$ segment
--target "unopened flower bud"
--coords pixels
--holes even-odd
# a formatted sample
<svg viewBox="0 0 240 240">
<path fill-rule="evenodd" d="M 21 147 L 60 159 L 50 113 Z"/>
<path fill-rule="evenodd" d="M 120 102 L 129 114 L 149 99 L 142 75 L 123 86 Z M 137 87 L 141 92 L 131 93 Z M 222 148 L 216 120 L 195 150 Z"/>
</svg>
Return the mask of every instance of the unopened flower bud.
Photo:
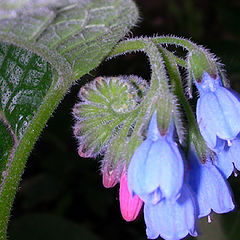
<svg viewBox="0 0 240 240">
<path fill-rule="evenodd" d="M 121 176 L 120 183 L 119 195 L 120 203 L 120 208 L 122 216 L 126 221 L 134 221 L 137 217 L 138 216 L 141 209 L 143 203 L 141 199 L 136 195 L 132 197 L 132 196 L 129 190 L 128 185 L 127 179 L 126 170 L 124 169 Z"/>
<path fill-rule="evenodd" d="M 115 186 L 118 182 L 119 179 L 118 178 L 117 169 L 114 169 L 109 171 L 107 165 L 105 165 L 103 169 L 103 184 L 105 188 L 111 188 Z"/>
</svg>

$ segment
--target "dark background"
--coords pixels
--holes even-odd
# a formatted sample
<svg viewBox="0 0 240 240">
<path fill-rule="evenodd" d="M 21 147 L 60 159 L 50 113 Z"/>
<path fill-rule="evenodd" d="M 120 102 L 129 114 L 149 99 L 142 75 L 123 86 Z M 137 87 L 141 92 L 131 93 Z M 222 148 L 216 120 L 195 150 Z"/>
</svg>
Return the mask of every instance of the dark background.
<svg viewBox="0 0 240 240">
<path fill-rule="evenodd" d="M 134 223 L 128 223 L 123 220 L 119 211 L 118 186 L 112 189 L 104 189 L 99 169 L 100 163 L 94 159 L 81 159 L 77 153 L 77 145 L 72 132 L 74 121 L 70 112 L 77 99 L 77 94 L 82 84 L 92 80 L 95 76 L 104 75 L 135 74 L 149 80 L 150 73 L 148 64 L 143 54 L 131 54 L 103 63 L 95 70 L 80 80 L 71 89 L 54 113 L 35 146 L 28 161 L 13 208 L 9 230 L 9 236 L 11 240 L 66 239 L 87 239 L 91 240 L 136 239 L 141 240 L 146 239 L 145 232 L 145 226 L 142 215 Z M 233 89 L 240 91 L 240 1 L 236 0 L 154 0 L 136 0 L 140 13 L 141 19 L 129 35 L 129 37 L 141 36 L 166 35 L 170 34 L 190 38 L 195 42 L 208 48 L 220 58 L 224 64 Z M 206 219 L 203 219 L 201 225 L 202 235 L 199 239 L 207 240 L 212 239 L 240 239 L 240 218 L 239 214 L 240 192 L 239 184 L 240 178 L 231 177 L 230 180 L 235 198 L 237 209 L 232 213 L 217 216 L 213 215 L 213 223 L 208 224 Z"/>
</svg>

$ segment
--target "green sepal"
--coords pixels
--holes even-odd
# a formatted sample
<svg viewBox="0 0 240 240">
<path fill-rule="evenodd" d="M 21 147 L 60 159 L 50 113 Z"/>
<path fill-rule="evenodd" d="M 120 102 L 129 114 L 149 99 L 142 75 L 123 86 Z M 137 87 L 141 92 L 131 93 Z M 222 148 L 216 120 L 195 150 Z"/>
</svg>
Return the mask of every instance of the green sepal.
<svg viewBox="0 0 240 240">
<path fill-rule="evenodd" d="M 213 55 L 211 54 L 206 50 L 202 48 L 199 48 L 199 50 L 194 50 L 190 52 L 189 53 L 187 57 L 188 67 L 188 71 L 190 75 L 189 78 L 189 86 L 188 86 L 191 90 L 192 86 L 192 81 L 193 79 L 198 82 L 201 82 L 204 71 L 214 78 L 216 78 L 218 72 L 217 67 L 217 63 Z"/>
</svg>

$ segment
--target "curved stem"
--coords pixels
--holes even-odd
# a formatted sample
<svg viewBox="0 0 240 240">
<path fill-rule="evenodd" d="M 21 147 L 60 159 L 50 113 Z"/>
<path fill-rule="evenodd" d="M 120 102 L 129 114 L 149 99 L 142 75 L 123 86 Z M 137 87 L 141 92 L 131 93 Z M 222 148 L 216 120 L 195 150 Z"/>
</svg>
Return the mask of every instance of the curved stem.
<svg viewBox="0 0 240 240">
<path fill-rule="evenodd" d="M 173 90 L 176 96 L 178 97 L 179 101 L 182 105 L 187 117 L 189 129 L 188 144 L 189 147 L 191 141 L 192 142 L 193 142 L 195 146 L 197 152 L 201 159 L 204 161 L 206 156 L 206 144 L 201 135 L 198 125 L 196 121 L 195 116 L 190 105 L 185 96 L 183 91 L 183 87 L 182 87 L 180 74 L 177 67 L 176 62 L 172 61 L 171 57 L 168 53 L 164 48 L 159 47 L 159 50 L 161 53 L 165 62 L 170 78 L 172 85 L 173 86 L 174 86 Z"/>
<path fill-rule="evenodd" d="M 126 158 L 129 160 L 136 149 L 140 144 L 142 140 L 142 132 L 148 123 L 153 113 L 156 109 L 159 112 L 158 117 L 159 129 L 161 133 L 165 134 L 169 126 L 170 121 L 172 117 L 173 107 L 173 97 L 170 91 L 169 86 L 169 82 L 164 63 L 163 59 L 161 55 L 158 50 L 157 46 L 148 38 L 140 38 L 138 39 L 132 39 L 120 42 L 112 51 L 107 57 L 110 58 L 123 54 L 130 52 L 134 52 L 139 51 L 144 52 L 148 56 L 152 72 L 151 76 L 151 80 L 150 87 L 146 95 L 143 99 L 141 103 L 138 108 L 138 115 L 136 118 L 134 129 L 128 143 L 129 148 L 126 149 Z M 181 64 L 185 66 L 185 61 L 176 57 Z"/>
<path fill-rule="evenodd" d="M 120 42 L 110 53 L 108 56 L 108 59 L 110 59 L 117 56 L 132 52 L 143 51 L 145 46 L 145 42 L 146 40 L 150 40 L 156 44 L 160 43 L 159 38 L 133 38 L 135 39 L 131 39 Z M 172 58 L 174 58 L 178 65 L 182 67 L 187 68 L 187 65 L 185 61 L 181 58 L 176 56 L 172 53 L 168 51 L 169 53 L 170 55 L 171 53 Z M 167 42 L 162 42 L 162 44 L 165 44 Z"/>
<path fill-rule="evenodd" d="M 23 138 L 19 141 L 12 160 L 8 170 L 8 176 L 5 180 L 1 185 L 0 204 L 0 240 L 6 240 L 6 232 L 10 214 L 11 209 L 14 198 L 17 191 L 19 182 L 21 177 L 29 154 L 41 131 L 44 127 L 47 121 L 56 107 L 59 102 L 64 96 L 68 89 L 68 85 L 66 84 L 59 85 L 58 89 L 55 88 L 53 84 L 45 98 L 36 115 L 31 124 L 27 130 Z M 59 82 L 62 82 L 62 76 L 57 75 L 57 72 L 54 77 L 55 81 L 59 80 Z"/>
<path fill-rule="evenodd" d="M 151 80 L 150 91 L 155 91 L 153 92 L 159 91 L 167 95 L 169 92 L 168 78 L 166 72 L 163 59 L 161 55 L 158 50 L 157 46 L 150 40 L 147 38 L 143 38 L 144 48 L 141 50 L 146 53 L 149 58 L 152 73 L 151 76 Z"/>
<path fill-rule="evenodd" d="M 165 134 L 169 126 L 170 121 L 172 117 L 173 105 L 173 97 L 170 91 L 169 86 L 168 79 L 163 59 L 156 45 L 148 38 L 137 39 L 137 46 L 141 48 L 139 49 L 148 55 L 152 73 L 151 76 L 151 81 L 150 88 L 146 96 L 142 102 L 144 106 L 144 111 L 142 110 L 137 120 L 136 126 L 141 126 L 144 121 L 148 121 L 152 115 L 153 111 L 157 109 L 160 114 L 158 116 L 159 129 L 162 134 Z"/>
<path fill-rule="evenodd" d="M 189 40 L 182 38 L 171 36 L 167 36 L 165 37 L 153 37 L 151 40 L 156 44 L 172 44 L 178 46 L 180 46 L 189 51 L 195 50 L 200 48 L 195 44 L 193 43 Z"/>
</svg>

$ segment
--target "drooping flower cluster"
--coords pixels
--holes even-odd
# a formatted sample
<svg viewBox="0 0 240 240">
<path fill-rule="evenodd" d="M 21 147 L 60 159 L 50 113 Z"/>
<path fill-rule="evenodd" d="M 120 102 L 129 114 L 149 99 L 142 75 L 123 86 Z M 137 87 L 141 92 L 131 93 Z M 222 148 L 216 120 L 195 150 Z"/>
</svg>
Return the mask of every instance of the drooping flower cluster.
<svg viewBox="0 0 240 240">
<path fill-rule="evenodd" d="M 215 61 L 214 57 L 202 48 L 193 45 L 188 54 L 185 64 L 180 65 L 186 68 L 190 76 L 188 86 L 190 97 L 193 81 L 199 93 L 196 109 L 196 119 L 190 105 L 185 97 L 181 84 L 181 75 L 177 66 L 177 61 L 182 63 L 182 59 L 176 59 L 162 46 L 155 47 L 153 41 L 141 39 L 151 63 L 152 74 L 150 86 L 146 83 L 133 76 L 129 78 L 99 79 L 85 89 L 84 96 L 80 95 L 82 102 L 77 105 L 75 111 L 80 122 L 76 125 L 75 129 L 81 142 L 80 155 L 84 152 L 94 149 L 92 156 L 99 154 L 104 154 L 102 169 L 103 179 L 103 184 L 107 189 L 119 183 L 119 192 L 120 210 L 123 218 L 127 221 L 132 221 L 136 219 L 143 206 L 143 212 L 146 225 L 146 234 L 149 239 L 155 239 L 161 237 L 167 240 L 176 240 L 184 238 L 188 235 L 195 236 L 199 235 L 198 226 L 198 219 L 206 216 L 210 217 L 212 211 L 219 214 L 232 211 L 235 207 L 230 187 L 227 180 L 232 173 L 240 169 L 240 102 L 237 94 L 225 87 L 226 83 L 219 64 Z M 181 103 L 187 119 L 186 130 L 187 141 L 185 145 L 182 131 L 182 119 L 179 113 L 176 99 Z"/>
<path fill-rule="evenodd" d="M 158 128 L 157 117 L 157 111 L 153 112 L 148 128 L 147 137 L 137 149 L 132 156 L 128 169 L 124 168 L 121 177 L 119 194 L 120 204 L 120 208 L 123 218 L 127 221 L 135 220 L 144 203 L 144 217 L 146 225 L 146 231 L 148 238 L 155 239 L 160 236 L 165 239 L 180 239 L 189 234 L 193 236 L 198 236 L 197 219 L 207 216 L 213 211 L 217 213 L 224 213 L 234 210 L 234 205 L 230 187 L 226 180 L 234 170 L 234 166 L 239 170 L 240 162 L 238 158 L 240 151 L 240 137 L 238 137 L 240 129 L 238 118 L 240 119 L 240 104 L 236 95 L 222 86 L 220 78 L 213 78 L 205 71 L 200 82 L 195 82 L 200 94 L 197 104 L 197 109 L 196 113 L 200 131 L 209 148 L 217 154 L 213 157 L 206 149 L 206 159 L 200 159 L 192 142 L 187 158 L 186 160 L 178 145 L 174 140 L 174 122 L 172 119 L 169 125 L 168 131 L 162 136 Z M 113 187 L 116 183 L 116 172 L 109 175 L 104 170 L 103 177 L 106 187 Z"/>
<path fill-rule="evenodd" d="M 185 164 L 178 147 L 173 138 L 173 126 L 171 125 L 167 134 L 161 137 L 157 124 L 156 111 L 152 117 L 149 127 L 147 139 L 141 144 L 134 154 L 129 165 L 128 172 L 128 182 L 130 191 L 134 197 L 137 195 L 144 201 L 144 216 L 147 229 L 147 235 L 149 239 L 154 239 L 160 236 L 165 239 L 180 239 L 189 234 L 193 236 L 197 236 L 196 219 L 209 215 L 212 210 L 218 213 L 223 213 L 228 212 L 234 209 L 231 193 L 228 185 L 218 168 L 207 158 L 206 162 L 204 165 L 199 161 L 193 145 L 189 154 L 189 165 Z"/>
<path fill-rule="evenodd" d="M 147 227 L 147 236 L 152 239 L 160 236 L 166 239 L 176 239 L 184 237 L 189 233 L 194 236 L 196 235 L 195 226 L 195 218 L 196 212 L 194 200 L 188 187 L 184 180 L 184 164 L 179 150 L 176 144 L 173 140 L 173 125 L 172 123 L 166 136 L 161 136 L 157 124 L 157 113 L 155 112 L 152 117 L 149 126 L 147 139 L 141 144 L 134 154 L 129 165 L 128 172 L 128 183 L 130 191 L 133 196 L 138 195 L 144 202 L 144 216 Z"/>
</svg>

